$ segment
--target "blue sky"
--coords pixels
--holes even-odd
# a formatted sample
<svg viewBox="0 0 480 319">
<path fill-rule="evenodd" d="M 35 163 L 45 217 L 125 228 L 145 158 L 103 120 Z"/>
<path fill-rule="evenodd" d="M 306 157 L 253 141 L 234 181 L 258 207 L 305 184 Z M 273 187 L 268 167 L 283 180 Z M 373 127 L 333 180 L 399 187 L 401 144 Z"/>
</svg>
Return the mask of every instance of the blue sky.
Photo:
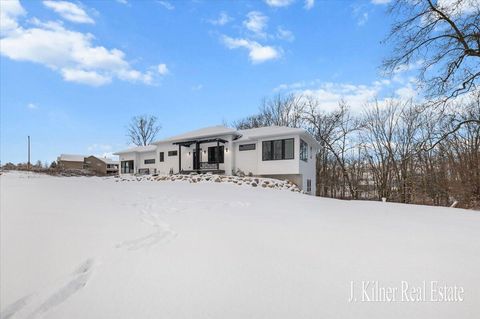
<svg viewBox="0 0 480 319">
<path fill-rule="evenodd" d="M 301 92 L 318 96 L 326 110 L 333 108 L 340 98 L 346 99 L 354 109 L 360 109 L 365 102 L 376 97 L 411 96 L 413 79 L 408 77 L 408 70 L 401 70 L 392 78 L 381 77 L 379 68 L 381 61 L 389 52 L 389 47 L 381 43 L 388 32 L 391 21 L 385 10 L 387 0 L 337 1 L 272 0 L 260 1 L 135 1 L 131 0 L 63 1 L 2 1 L 0 51 L 1 163 L 26 161 L 26 136 L 32 136 L 32 160 L 53 161 L 59 153 L 98 154 L 110 153 L 129 146 L 124 129 L 133 115 L 156 114 L 162 126 L 159 138 L 202 127 L 230 122 L 256 112 L 262 99 L 278 93 Z"/>
</svg>

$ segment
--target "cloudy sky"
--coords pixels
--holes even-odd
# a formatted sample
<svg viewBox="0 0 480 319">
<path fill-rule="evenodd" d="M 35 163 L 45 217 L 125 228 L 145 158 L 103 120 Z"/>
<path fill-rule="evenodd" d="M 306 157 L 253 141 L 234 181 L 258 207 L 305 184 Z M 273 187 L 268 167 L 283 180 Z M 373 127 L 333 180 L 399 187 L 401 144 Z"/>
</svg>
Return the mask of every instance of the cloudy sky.
<svg viewBox="0 0 480 319">
<path fill-rule="evenodd" d="M 26 161 L 26 136 L 32 136 L 32 160 L 53 161 L 59 153 L 107 154 L 128 146 L 125 128 L 131 117 L 140 114 L 155 114 L 162 124 L 160 138 L 196 128 L 230 122 L 256 112 L 262 99 L 278 93 L 301 92 L 317 96 L 326 110 L 332 109 L 341 97 L 350 103 L 353 109 L 360 110 L 368 100 L 398 96 L 411 97 L 414 93 L 414 80 L 409 74 L 413 66 L 405 67 L 392 77 L 383 77 L 378 67 L 390 48 L 381 42 L 386 36 L 391 22 L 386 10 L 388 0 L 328 1 L 311 0 L 219 1 L 194 0 L 190 1 L 143 0 L 61 1 L 31 1 L 1 0 L 0 72 L 1 88 L 1 163 Z"/>
</svg>

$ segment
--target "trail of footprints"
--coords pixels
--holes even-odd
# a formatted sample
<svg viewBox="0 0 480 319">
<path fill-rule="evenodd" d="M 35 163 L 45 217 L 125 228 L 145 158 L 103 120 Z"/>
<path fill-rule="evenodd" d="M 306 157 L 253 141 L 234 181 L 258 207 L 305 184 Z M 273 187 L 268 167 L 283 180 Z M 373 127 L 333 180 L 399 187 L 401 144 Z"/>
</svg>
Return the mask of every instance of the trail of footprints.
<svg viewBox="0 0 480 319">
<path fill-rule="evenodd" d="M 74 272 L 50 286 L 23 297 L 9 305 L 0 313 L 0 319 L 8 319 L 23 318 L 28 319 L 41 318 L 50 311 L 64 302 L 87 285 L 97 267 L 108 264 L 108 256 L 101 258 L 92 258 L 88 259 L 78 266 Z M 162 221 L 158 214 L 152 212 L 154 211 L 160 211 L 165 214 L 177 213 L 185 211 L 192 207 L 198 210 L 208 210 L 220 208 L 226 208 L 234 206 L 239 207 L 248 207 L 250 203 L 240 202 L 231 202 L 215 200 L 214 201 L 202 200 L 176 200 L 169 198 L 159 198 L 149 197 L 146 201 L 147 204 L 140 211 L 140 217 L 142 221 L 152 227 L 153 231 L 147 235 L 136 238 L 123 241 L 114 246 L 117 249 L 131 251 L 149 248 L 159 244 L 168 242 L 176 237 L 177 233 L 171 229 L 170 225 Z M 158 201 L 163 204 L 159 207 L 154 203 Z M 132 206 L 139 207 L 135 202 Z"/>
</svg>

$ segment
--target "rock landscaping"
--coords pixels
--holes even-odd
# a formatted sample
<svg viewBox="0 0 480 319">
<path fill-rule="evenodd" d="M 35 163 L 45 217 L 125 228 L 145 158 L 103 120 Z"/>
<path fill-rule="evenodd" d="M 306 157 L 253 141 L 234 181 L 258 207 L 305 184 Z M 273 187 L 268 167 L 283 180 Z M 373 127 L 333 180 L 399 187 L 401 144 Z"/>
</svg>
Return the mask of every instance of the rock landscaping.
<svg viewBox="0 0 480 319">
<path fill-rule="evenodd" d="M 294 192 L 302 192 L 298 187 L 298 186 L 287 180 L 280 180 L 269 178 L 265 178 L 246 176 L 230 176 L 211 174 L 212 173 L 198 174 L 191 174 L 157 175 L 121 176 L 116 177 L 116 182 L 146 181 L 172 181 L 170 182 L 180 181 L 192 183 L 228 183 L 235 184 L 239 186 L 249 187 L 258 187 L 282 190 L 288 190 Z"/>
</svg>

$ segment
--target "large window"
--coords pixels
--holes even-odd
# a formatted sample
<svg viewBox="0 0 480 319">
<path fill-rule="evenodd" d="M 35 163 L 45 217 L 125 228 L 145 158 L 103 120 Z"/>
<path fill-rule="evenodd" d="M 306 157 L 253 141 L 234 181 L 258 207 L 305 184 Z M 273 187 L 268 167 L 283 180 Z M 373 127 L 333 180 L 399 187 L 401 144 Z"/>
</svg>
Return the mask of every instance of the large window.
<svg viewBox="0 0 480 319">
<path fill-rule="evenodd" d="M 174 151 L 168 151 L 168 156 L 177 156 L 177 154 L 178 154 L 176 150 Z"/>
<path fill-rule="evenodd" d="M 164 162 L 164 152 L 160 152 L 159 155 L 159 160 L 160 162 Z"/>
<path fill-rule="evenodd" d="M 241 144 L 243 145 L 239 145 L 239 151 L 246 151 L 255 150 L 256 148 L 256 144 Z"/>
<path fill-rule="evenodd" d="M 304 141 L 301 138 L 300 141 L 300 160 L 307 162 L 308 158 L 308 144 Z"/>
<path fill-rule="evenodd" d="M 294 159 L 294 139 L 288 139 L 265 141 L 262 142 L 262 161 L 277 160 L 283 160 Z"/>
<path fill-rule="evenodd" d="M 121 161 L 121 173 L 133 173 L 134 165 L 134 161 L 132 160 L 128 161 Z"/>
<path fill-rule="evenodd" d="M 218 159 L 217 156 L 217 147 L 215 146 L 213 147 L 208 147 L 208 163 L 224 163 L 224 146 L 219 146 L 218 149 Z"/>
<path fill-rule="evenodd" d="M 155 159 L 145 159 L 144 162 L 144 164 L 155 164 Z"/>
</svg>

